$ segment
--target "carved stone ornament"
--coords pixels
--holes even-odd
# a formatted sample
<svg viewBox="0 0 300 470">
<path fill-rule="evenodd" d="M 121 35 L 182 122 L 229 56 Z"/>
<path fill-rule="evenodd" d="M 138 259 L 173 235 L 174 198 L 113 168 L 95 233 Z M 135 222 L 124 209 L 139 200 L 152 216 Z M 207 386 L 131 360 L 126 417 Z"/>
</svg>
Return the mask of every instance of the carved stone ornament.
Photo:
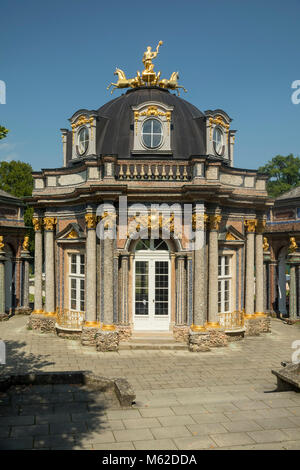
<svg viewBox="0 0 300 470">
<path fill-rule="evenodd" d="M 213 214 L 215 215 L 209 215 L 209 226 L 210 230 L 219 230 L 220 223 L 222 218 L 222 216 L 218 214 Z"/>
<path fill-rule="evenodd" d="M 55 217 L 45 217 L 44 220 L 43 219 L 45 229 L 49 231 L 53 231 L 57 222 L 57 218 Z"/>
<path fill-rule="evenodd" d="M 257 224 L 257 220 L 255 219 L 246 219 L 244 223 L 244 224 L 246 228 L 248 233 L 255 233 L 256 228 Z"/>
<path fill-rule="evenodd" d="M 85 215 L 85 219 L 86 225 L 88 229 L 95 229 L 97 224 L 97 218 L 95 214 L 90 213 Z"/>
<path fill-rule="evenodd" d="M 33 218 L 32 220 L 33 226 L 35 231 L 41 231 L 42 229 L 43 222 L 42 218 Z"/>
</svg>

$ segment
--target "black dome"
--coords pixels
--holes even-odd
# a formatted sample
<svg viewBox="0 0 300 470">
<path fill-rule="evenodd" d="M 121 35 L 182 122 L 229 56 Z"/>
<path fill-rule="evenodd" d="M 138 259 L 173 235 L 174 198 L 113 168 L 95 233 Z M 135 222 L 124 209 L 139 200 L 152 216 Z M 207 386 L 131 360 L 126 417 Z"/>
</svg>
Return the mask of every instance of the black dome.
<svg viewBox="0 0 300 470">
<path fill-rule="evenodd" d="M 173 158 L 182 159 L 186 159 L 193 155 L 205 155 L 206 144 L 206 132 L 205 115 L 193 105 L 168 91 L 157 87 L 144 87 L 146 88 L 131 89 L 119 97 L 110 101 L 98 109 L 99 120 L 98 127 L 99 131 L 97 141 L 98 154 L 107 155 L 117 154 L 119 158 L 127 158 L 131 156 L 131 149 L 133 148 L 134 126 L 134 117 L 131 107 L 147 102 L 153 101 L 175 107 L 172 113 L 171 144 Z"/>
</svg>

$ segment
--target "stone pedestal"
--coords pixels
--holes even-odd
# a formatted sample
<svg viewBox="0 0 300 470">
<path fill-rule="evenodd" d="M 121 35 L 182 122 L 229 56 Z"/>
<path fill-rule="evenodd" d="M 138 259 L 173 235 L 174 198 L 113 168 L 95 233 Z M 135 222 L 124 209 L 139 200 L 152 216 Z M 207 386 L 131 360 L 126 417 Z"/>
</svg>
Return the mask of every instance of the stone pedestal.
<svg viewBox="0 0 300 470">
<path fill-rule="evenodd" d="M 180 342 L 188 343 L 189 339 L 189 327 L 185 325 L 174 325 L 173 330 L 173 334 L 175 341 Z"/>
<path fill-rule="evenodd" d="M 117 331 L 105 331 L 101 330 L 96 333 L 96 350 L 101 352 L 118 351 L 119 345 L 119 335 Z"/>
<path fill-rule="evenodd" d="M 81 339 L 81 344 L 84 346 L 95 346 L 96 344 L 96 335 L 99 331 L 99 327 L 84 327 L 82 328 Z"/>
<path fill-rule="evenodd" d="M 42 314 L 31 314 L 29 318 L 27 325 L 29 329 L 39 330 L 43 332 L 56 332 L 56 318 L 51 316 L 46 316 Z"/>
<path fill-rule="evenodd" d="M 250 318 L 245 318 L 245 336 L 259 336 L 261 332 L 262 333 L 268 333 L 271 331 L 270 326 L 270 317 L 266 316 L 253 316 L 253 318 L 249 317 Z"/>
<path fill-rule="evenodd" d="M 119 342 L 124 341 L 129 341 L 132 335 L 132 328 L 130 324 L 127 325 L 123 324 L 119 324 L 117 325 L 116 326 L 116 331 L 118 332 L 119 336 Z"/>
<path fill-rule="evenodd" d="M 217 328 L 210 328 L 203 332 L 195 332 L 190 329 L 189 336 L 189 350 L 192 352 L 202 352 L 209 351 L 213 348 L 218 347 L 226 347 L 228 343 L 228 339 L 224 330 L 220 328 L 216 329 Z"/>
</svg>

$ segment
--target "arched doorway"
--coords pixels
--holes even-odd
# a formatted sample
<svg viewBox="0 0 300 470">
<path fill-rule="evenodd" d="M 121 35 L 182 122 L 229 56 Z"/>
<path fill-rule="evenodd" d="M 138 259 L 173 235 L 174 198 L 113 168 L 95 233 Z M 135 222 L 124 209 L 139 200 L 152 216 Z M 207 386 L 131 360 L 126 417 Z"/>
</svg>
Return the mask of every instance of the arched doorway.
<svg viewBox="0 0 300 470">
<path fill-rule="evenodd" d="M 135 330 L 160 330 L 164 331 L 169 330 L 171 311 L 171 297 L 170 293 L 171 287 L 170 262 L 170 254 L 168 245 L 166 241 L 161 239 L 141 239 L 136 242 L 134 249 L 133 280 L 133 322 Z"/>
</svg>

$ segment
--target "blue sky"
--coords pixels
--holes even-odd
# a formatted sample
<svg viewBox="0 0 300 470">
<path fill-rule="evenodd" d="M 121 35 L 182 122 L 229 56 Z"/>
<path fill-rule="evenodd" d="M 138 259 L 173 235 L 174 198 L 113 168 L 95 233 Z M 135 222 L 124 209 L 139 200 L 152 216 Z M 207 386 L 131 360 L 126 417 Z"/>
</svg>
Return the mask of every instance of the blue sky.
<svg viewBox="0 0 300 470">
<path fill-rule="evenodd" d="M 30 163 L 35 170 L 62 166 L 62 149 L 60 128 L 68 127 L 68 118 L 79 108 L 96 109 L 112 98 L 106 87 L 115 78 L 113 73 L 117 65 L 130 77 L 143 68 L 141 60 L 147 45 L 156 46 L 159 40 L 165 41 L 155 62 L 155 70 L 160 70 L 167 79 L 173 71 L 180 71 L 180 83 L 189 90 L 183 97 L 202 110 L 222 108 L 233 118 L 232 128 L 238 130 L 235 153 L 235 166 L 242 168 L 257 168 L 277 154 L 300 154 L 300 106 L 291 103 L 291 85 L 294 80 L 300 80 L 300 37 L 299 32 L 300 0 L 226 0 L 166 0 L 162 2 L 79 0 L 52 0 L 48 2 L 33 0 L 11 0 L 1 4 L 0 49 L 0 79 L 5 81 L 7 89 L 6 104 L 0 104 L 0 123 L 10 129 L 9 137 L 0 142 L 0 160 L 19 159 Z M 118 96 L 122 91 L 116 90 L 113 96 Z"/>
</svg>

